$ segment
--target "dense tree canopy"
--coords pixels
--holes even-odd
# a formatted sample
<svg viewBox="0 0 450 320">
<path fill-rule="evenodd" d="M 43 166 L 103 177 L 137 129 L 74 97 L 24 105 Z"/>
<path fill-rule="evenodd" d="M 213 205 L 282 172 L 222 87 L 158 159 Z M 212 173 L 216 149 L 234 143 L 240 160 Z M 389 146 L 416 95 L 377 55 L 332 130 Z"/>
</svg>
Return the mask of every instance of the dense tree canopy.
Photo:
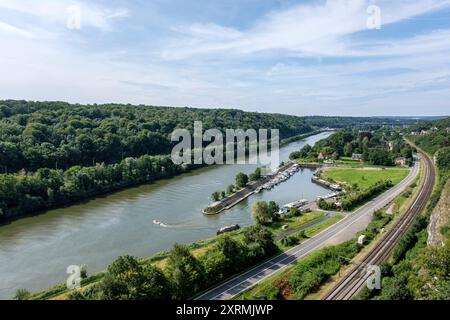
<svg viewBox="0 0 450 320">
<path fill-rule="evenodd" d="M 309 145 L 304 146 L 301 150 L 291 153 L 290 157 L 292 160 L 297 159 L 302 159 L 310 161 L 318 161 L 320 153 L 324 158 L 330 158 L 335 160 L 341 157 L 351 157 L 355 154 L 360 154 L 362 159 L 374 165 L 391 166 L 395 164 L 394 160 L 399 157 L 404 157 L 408 163 L 412 163 L 413 157 L 412 148 L 407 144 L 399 133 L 390 129 L 384 128 L 379 128 L 378 130 L 368 131 L 363 130 L 347 129 L 341 130 L 327 138 L 318 142 L 312 147 Z"/>
<path fill-rule="evenodd" d="M 345 126 L 380 125 L 395 122 L 388 119 L 366 118 L 301 117 L 276 114 L 265 114 L 229 109 L 209 109 L 177 108 L 112 104 L 98 105 L 83 105 L 60 102 L 7 101 L 0 101 L 0 220 L 59 206 L 97 195 L 179 174 L 194 167 L 175 165 L 171 160 L 169 154 L 174 144 L 169 138 L 176 127 L 193 131 L 194 121 L 203 121 L 203 130 L 214 128 L 222 130 L 229 128 L 254 129 L 279 129 L 282 139 L 311 132 L 315 129 L 327 126 L 341 127 Z M 325 147 L 341 150 L 340 140 L 349 140 L 346 133 L 340 133 L 334 137 L 335 141 Z M 241 174 L 236 182 L 236 188 L 243 188 L 248 182 L 248 177 Z M 260 177 L 260 170 L 251 175 L 252 181 Z"/>
<path fill-rule="evenodd" d="M 215 128 L 223 131 L 227 128 L 279 129 L 282 138 L 289 137 L 311 131 L 311 126 L 307 124 L 304 118 L 285 115 L 250 113 L 237 110 L 228 110 L 156 107 L 109 104 L 105 105 L 72 105 L 61 102 L 0 101 L 0 162 L 1 170 L 12 172 L 22 169 L 33 170 L 44 167 L 49 168 L 67 168 L 74 165 L 92 166 L 96 163 L 114 163 L 128 157 L 138 157 L 144 155 L 168 154 L 172 146 L 170 136 L 174 129 L 181 128 L 193 131 L 194 121 L 202 121 L 204 130 Z"/>
</svg>

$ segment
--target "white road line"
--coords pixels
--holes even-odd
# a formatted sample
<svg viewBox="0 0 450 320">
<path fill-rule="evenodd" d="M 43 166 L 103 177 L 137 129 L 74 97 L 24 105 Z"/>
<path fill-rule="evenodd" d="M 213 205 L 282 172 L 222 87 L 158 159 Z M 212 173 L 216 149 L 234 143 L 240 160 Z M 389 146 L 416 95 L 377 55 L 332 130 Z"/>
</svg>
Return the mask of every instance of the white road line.
<svg viewBox="0 0 450 320">
<path fill-rule="evenodd" d="M 364 217 L 376 210 L 383 207 L 395 198 L 417 175 L 419 166 L 417 161 L 413 168 L 405 179 L 393 188 L 357 210 L 352 214 L 299 245 L 274 258 L 254 267 L 242 274 L 236 276 L 232 278 L 218 287 L 212 289 L 195 299 L 200 300 L 215 290 L 232 282 L 239 278 L 249 274 L 249 276 L 237 284 L 229 288 L 224 288 L 225 290 L 215 296 L 210 300 L 215 300 L 225 295 L 230 291 L 248 281 L 252 278 L 256 278 L 271 268 L 276 267 L 280 268 L 271 272 L 262 278 L 256 281 L 236 294 L 228 294 L 230 300 L 244 291 L 256 285 L 265 279 L 282 270 L 307 255 L 312 251 L 326 245 L 326 241 L 320 243 L 324 236 L 328 236 L 323 240 L 329 240 L 337 236 Z M 294 259 L 293 261 L 283 266 L 279 266 L 279 264 L 289 259 Z M 267 264 L 268 266 L 251 276 L 252 272 L 262 267 Z M 288 256 L 277 262 L 284 254 Z M 307 252 L 301 253 L 303 251 Z"/>
</svg>

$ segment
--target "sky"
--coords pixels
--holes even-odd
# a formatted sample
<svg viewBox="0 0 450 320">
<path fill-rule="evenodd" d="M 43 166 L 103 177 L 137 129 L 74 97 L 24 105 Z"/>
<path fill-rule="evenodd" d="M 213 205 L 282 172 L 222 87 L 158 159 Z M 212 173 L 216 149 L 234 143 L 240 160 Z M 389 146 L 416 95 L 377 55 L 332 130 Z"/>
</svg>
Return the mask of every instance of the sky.
<svg viewBox="0 0 450 320">
<path fill-rule="evenodd" d="M 250 111 L 281 113 L 297 115 L 345 115 L 349 116 L 414 115 L 450 115 L 450 0 L 297 0 L 11 0 L 0 0 L 0 99 L 53 100 L 80 103 L 122 103 L 209 108 L 235 108 Z"/>
</svg>

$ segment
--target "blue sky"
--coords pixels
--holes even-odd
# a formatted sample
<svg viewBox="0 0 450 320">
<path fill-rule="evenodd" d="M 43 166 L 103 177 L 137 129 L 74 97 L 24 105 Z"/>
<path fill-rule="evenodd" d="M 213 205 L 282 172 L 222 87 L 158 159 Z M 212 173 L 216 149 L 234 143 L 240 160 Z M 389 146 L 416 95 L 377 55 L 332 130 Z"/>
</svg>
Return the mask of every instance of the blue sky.
<svg viewBox="0 0 450 320">
<path fill-rule="evenodd" d="M 252 111 L 285 113 L 299 115 L 448 115 L 450 110 L 450 0 L 331 0 L 327 1 L 263 0 L 96 0 L 0 0 L 0 71 L 0 99 L 57 100 L 84 103 L 101 103 L 112 102 L 178 106 L 236 108 Z M 367 28 L 367 21 L 375 15 L 369 8 L 379 8 L 381 29 Z"/>
</svg>

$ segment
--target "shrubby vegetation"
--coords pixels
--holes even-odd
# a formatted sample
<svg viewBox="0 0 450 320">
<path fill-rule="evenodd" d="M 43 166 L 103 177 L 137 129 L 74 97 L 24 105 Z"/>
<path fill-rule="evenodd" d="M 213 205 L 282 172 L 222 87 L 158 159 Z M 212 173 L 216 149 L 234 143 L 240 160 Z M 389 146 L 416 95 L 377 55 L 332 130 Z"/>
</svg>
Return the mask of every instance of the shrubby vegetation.
<svg viewBox="0 0 450 320">
<path fill-rule="evenodd" d="M 81 291 L 73 291 L 70 295 L 69 299 L 141 300 L 141 299 L 164 300 L 173 299 L 177 300 L 191 298 L 202 291 L 255 264 L 277 252 L 277 248 L 274 243 L 272 232 L 260 226 L 253 226 L 246 229 L 240 241 L 228 235 L 220 236 L 214 246 L 199 258 L 194 257 L 188 247 L 176 244 L 169 254 L 167 264 L 163 270 L 150 265 L 141 265 L 135 258 L 128 256 L 120 257 L 110 265 L 100 283 L 87 288 Z"/>
<path fill-rule="evenodd" d="M 394 166 L 396 157 L 404 157 L 410 165 L 413 160 L 413 155 L 412 148 L 406 144 L 398 132 L 381 129 L 374 131 L 363 131 L 346 129 L 338 132 L 327 138 L 316 143 L 313 147 L 309 145 L 304 146 L 301 150 L 291 153 L 290 158 L 292 160 L 300 159 L 307 162 L 318 162 L 320 153 L 325 158 L 336 160 L 343 157 L 352 157 L 353 154 L 361 154 L 361 160 L 373 165 L 388 166 Z"/>
<path fill-rule="evenodd" d="M 284 238 L 281 240 L 281 244 L 286 247 L 291 247 L 299 245 L 301 243 L 302 237 L 293 235 L 294 236 L 289 236 Z"/>
<path fill-rule="evenodd" d="M 253 204 L 252 209 L 252 213 L 255 220 L 257 224 L 264 225 L 266 226 L 269 225 L 276 220 L 277 220 L 277 214 L 279 210 L 279 205 L 274 202 L 257 201 Z"/>
<path fill-rule="evenodd" d="M 86 167 L 74 166 L 67 170 L 42 168 L 33 173 L 20 172 L 15 174 L 6 174 L 0 175 L 0 219 L 33 212 L 54 207 L 62 206 L 82 199 L 136 185 L 174 176 L 193 168 L 193 166 L 183 166 L 175 165 L 171 160 L 170 156 L 143 156 L 139 158 L 127 158 L 116 164 L 98 164 L 92 167 Z"/>
<path fill-rule="evenodd" d="M 316 129 L 337 123 L 334 118 L 318 117 L 300 117 L 277 114 L 267 114 L 253 113 L 230 109 L 211 109 L 177 108 L 113 104 L 97 105 L 74 105 L 62 102 L 39 102 L 6 100 L 0 102 L 0 220 L 58 206 L 63 206 L 75 201 L 135 185 L 178 174 L 192 168 L 176 166 L 168 162 L 168 155 L 174 144 L 169 138 L 174 129 L 181 128 L 193 131 L 194 121 L 202 121 L 204 130 L 215 128 L 223 131 L 227 128 L 272 128 L 280 130 L 281 138 L 293 137 L 312 132 Z M 343 118 L 338 121 L 342 126 L 351 124 L 356 125 L 364 123 L 383 124 L 391 123 L 393 120 L 365 118 Z M 236 184 L 236 188 L 243 188 L 249 181 L 242 176 Z M 259 175 L 256 171 L 249 180 L 257 179 Z M 214 196 L 223 197 L 223 192 Z"/>
<path fill-rule="evenodd" d="M 450 300 L 450 234 L 445 231 L 450 229 L 450 223 L 443 227 L 441 231 L 446 241 L 444 247 L 432 247 L 427 245 L 428 234 L 427 229 L 431 212 L 435 208 L 450 177 L 450 154 L 448 146 L 450 135 L 446 128 L 450 127 L 450 119 L 425 123 L 410 130 L 430 130 L 427 135 L 410 137 L 418 146 L 431 154 L 436 154 L 436 162 L 439 172 L 439 182 L 423 215 L 419 217 L 411 228 L 402 238 L 399 244 L 394 250 L 392 261 L 383 267 L 383 277 L 382 290 L 377 292 L 364 292 L 361 297 L 367 299 L 400 300 L 418 299 L 423 300 Z"/>
<path fill-rule="evenodd" d="M 425 151 L 431 155 L 434 155 L 438 150 L 443 148 L 450 147 L 450 118 L 442 119 L 443 120 L 425 122 L 411 127 L 406 130 L 404 130 L 405 134 L 410 135 L 411 133 L 420 134 L 422 135 L 409 136 L 408 138 L 412 140 L 416 144 Z M 422 131 L 426 132 L 426 134 L 422 134 Z"/>
<path fill-rule="evenodd" d="M 332 276 L 336 274 L 343 265 L 347 265 L 361 250 L 361 246 L 357 244 L 356 238 L 336 246 L 326 247 L 315 252 L 300 261 L 287 273 L 279 275 L 282 276 L 274 280 L 270 280 L 266 283 L 262 284 L 262 292 L 258 290 L 258 297 L 254 297 L 250 294 L 250 298 L 254 298 L 271 300 L 284 299 L 304 299 L 307 295 L 316 291 Z M 372 221 L 364 231 L 360 233 L 366 235 L 367 243 L 370 243 L 391 220 L 392 216 L 378 210 L 373 216 Z M 301 239 L 291 239 L 285 238 L 286 246 L 288 246 L 293 242 L 299 241 Z"/>
<path fill-rule="evenodd" d="M 323 210 L 341 209 L 345 211 L 350 211 L 354 209 L 365 202 L 375 197 L 393 186 L 392 182 L 390 180 L 386 181 L 382 181 L 378 182 L 367 190 L 357 191 L 353 191 L 347 194 L 345 194 L 339 202 L 328 202 L 322 199 L 318 201 L 319 208 Z M 340 205 L 337 204 L 340 203 Z"/>
<path fill-rule="evenodd" d="M 139 157 L 143 155 L 169 154 L 172 147 L 170 136 L 174 129 L 181 128 L 193 131 L 194 121 L 202 121 L 204 130 L 215 128 L 223 131 L 227 128 L 276 128 L 280 130 L 281 139 L 312 131 L 311 127 L 304 118 L 283 115 L 252 113 L 235 110 L 153 107 L 111 104 L 103 105 L 72 105 L 62 102 L 0 101 L 0 171 L 15 172 L 21 170 L 33 171 L 40 168 L 67 169 L 73 165 L 91 166 L 97 163 L 115 163 L 127 157 Z"/>
<path fill-rule="evenodd" d="M 310 256 L 301 261 L 295 266 L 290 279 L 290 285 L 294 292 L 297 299 L 303 299 L 308 294 L 318 289 L 321 284 L 331 276 L 338 272 L 342 264 L 346 264 L 348 260 L 352 259 L 359 252 L 359 248 L 354 240 L 353 240 L 337 246 L 324 248 L 314 253 Z"/>
<path fill-rule="evenodd" d="M 246 174 L 242 173 L 238 173 L 235 178 L 236 182 L 236 186 L 238 189 L 242 189 L 242 188 L 246 187 L 249 181 L 249 177 Z"/>
</svg>

